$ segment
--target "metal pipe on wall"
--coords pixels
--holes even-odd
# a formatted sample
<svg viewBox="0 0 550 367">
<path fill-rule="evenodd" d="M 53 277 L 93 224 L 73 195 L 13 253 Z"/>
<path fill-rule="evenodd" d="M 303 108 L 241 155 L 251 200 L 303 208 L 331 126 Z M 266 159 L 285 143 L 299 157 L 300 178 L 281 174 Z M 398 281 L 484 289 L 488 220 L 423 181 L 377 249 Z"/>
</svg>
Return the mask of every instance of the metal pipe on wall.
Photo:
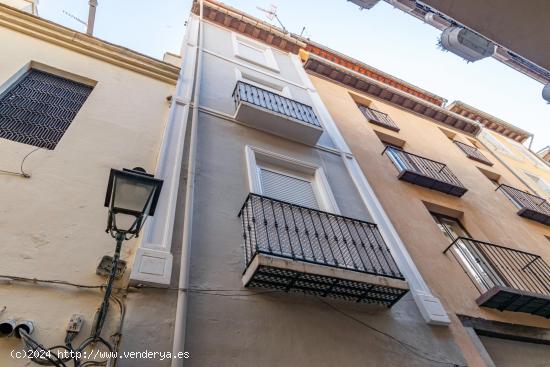
<svg viewBox="0 0 550 367">
<path fill-rule="evenodd" d="M 189 145 L 189 152 L 187 178 L 186 195 L 184 214 L 183 233 L 178 291 L 173 343 L 173 355 L 176 356 L 185 351 L 185 342 L 188 296 L 187 290 L 189 282 L 189 268 L 192 234 L 195 170 L 195 160 L 197 140 L 197 131 L 199 100 L 202 70 L 203 28 L 203 0 L 200 0 L 199 20 L 194 85 L 194 89 L 190 105 L 192 109 L 191 126 Z M 171 367 L 182 367 L 184 363 L 182 358 L 172 358 Z"/>
</svg>

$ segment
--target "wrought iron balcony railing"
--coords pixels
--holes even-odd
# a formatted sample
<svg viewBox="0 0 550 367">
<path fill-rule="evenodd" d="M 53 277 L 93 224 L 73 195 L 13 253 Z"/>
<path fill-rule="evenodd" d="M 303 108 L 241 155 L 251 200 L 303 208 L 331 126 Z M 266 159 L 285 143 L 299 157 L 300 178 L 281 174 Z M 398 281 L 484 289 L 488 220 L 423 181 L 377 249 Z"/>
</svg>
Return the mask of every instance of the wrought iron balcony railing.
<svg viewBox="0 0 550 367">
<path fill-rule="evenodd" d="M 514 205 L 519 208 L 518 215 L 550 226 L 550 203 L 542 198 L 518 189 L 501 183 L 497 189 L 498 190 L 500 189 Z"/>
<path fill-rule="evenodd" d="M 250 193 L 239 213 L 242 223 L 247 270 L 258 256 L 283 259 L 288 263 L 297 263 L 306 264 L 298 269 L 285 266 L 268 265 L 256 271 L 248 282 L 247 286 L 271 287 L 288 291 L 295 290 L 319 295 L 350 299 L 360 302 L 381 303 L 391 307 L 407 290 L 406 283 L 379 231 L 375 224 L 297 205 Z"/>
<path fill-rule="evenodd" d="M 480 152 L 478 148 L 463 143 L 458 141 L 453 141 L 466 155 L 467 157 L 471 159 L 487 165 L 491 166 L 494 164 L 486 157 Z"/>
<path fill-rule="evenodd" d="M 477 299 L 477 303 L 481 306 L 503 310 L 523 312 L 550 317 L 550 266 L 538 255 L 485 242 L 462 237 L 455 240 L 444 252 L 451 252 L 469 276 L 482 295 Z"/>
<path fill-rule="evenodd" d="M 315 145 L 319 139 L 323 131 L 322 127 L 319 120 L 312 107 L 265 89 L 238 80 L 233 93 L 236 109 L 235 116 L 236 120 L 248 126 L 303 143 L 310 145 Z"/>
<path fill-rule="evenodd" d="M 449 168 L 445 164 L 423 157 L 413 154 L 391 146 L 386 146 L 382 154 L 386 153 L 399 171 L 398 179 L 439 191 L 458 197 L 462 196 L 467 190 Z"/>
<path fill-rule="evenodd" d="M 363 105 L 358 104 L 359 109 L 367 119 L 369 122 L 398 132 L 400 129 L 398 126 L 388 114 L 370 108 Z"/>
<path fill-rule="evenodd" d="M 233 96 L 236 106 L 241 102 L 250 103 L 297 120 L 317 127 L 321 127 L 320 123 L 312 107 L 259 87 L 240 81 L 238 81 L 233 92 Z"/>
</svg>

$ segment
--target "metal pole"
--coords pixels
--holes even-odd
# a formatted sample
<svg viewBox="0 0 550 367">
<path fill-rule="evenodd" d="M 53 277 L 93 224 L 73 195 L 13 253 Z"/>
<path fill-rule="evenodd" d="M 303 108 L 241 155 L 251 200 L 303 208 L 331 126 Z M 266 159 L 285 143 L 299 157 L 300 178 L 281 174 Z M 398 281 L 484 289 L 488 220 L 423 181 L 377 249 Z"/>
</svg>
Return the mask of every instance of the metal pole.
<svg viewBox="0 0 550 367">
<path fill-rule="evenodd" d="M 112 266 L 111 271 L 109 275 L 107 286 L 105 292 L 104 298 L 97 315 L 97 319 L 94 328 L 94 336 L 99 336 L 101 332 L 108 310 L 110 296 L 112 292 L 113 283 L 116 275 L 122 244 L 125 239 L 125 233 L 117 232 L 115 237 L 116 241 L 116 247 L 112 262 Z"/>
<path fill-rule="evenodd" d="M 89 0 L 89 10 L 87 26 L 87 31 L 86 33 L 92 37 L 93 33 L 95 18 L 96 9 L 98 4 L 98 0 Z"/>
</svg>

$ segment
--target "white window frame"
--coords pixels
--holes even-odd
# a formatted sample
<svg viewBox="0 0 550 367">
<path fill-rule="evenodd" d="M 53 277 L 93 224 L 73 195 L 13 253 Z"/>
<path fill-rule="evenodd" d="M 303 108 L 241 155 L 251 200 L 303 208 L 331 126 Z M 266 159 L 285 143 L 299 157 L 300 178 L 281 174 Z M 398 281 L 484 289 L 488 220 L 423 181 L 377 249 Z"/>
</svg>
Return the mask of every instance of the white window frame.
<svg viewBox="0 0 550 367">
<path fill-rule="evenodd" d="M 246 145 L 245 150 L 249 190 L 252 193 L 262 195 L 261 183 L 259 173 L 260 168 L 265 168 L 272 171 L 289 176 L 301 179 L 306 179 L 311 181 L 313 188 L 320 210 L 339 215 L 340 211 L 333 194 L 323 168 L 317 165 L 302 161 L 263 149 Z"/>
<path fill-rule="evenodd" d="M 278 73 L 281 71 L 278 66 L 272 49 L 264 44 L 260 43 L 248 38 L 243 37 L 242 35 L 238 35 L 234 32 L 232 32 L 232 39 L 234 55 L 236 57 L 258 66 L 274 71 Z M 242 44 L 263 53 L 265 59 L 265 63 L 259 63 L 255 60 L 250 59 L 246 57 L 239 52 L 239 45 Z"/>
<path fill-rule="evenodd" d="M 239 81 L 247 83 L 283 96 L 290 99 L 293 99 L 292 95 L 288 86 L 274 82 L 269 81 L 259 76 L 246 72 L 244 72 L 238 68 L 235 69 L 237 83 Z"/>
</svg>

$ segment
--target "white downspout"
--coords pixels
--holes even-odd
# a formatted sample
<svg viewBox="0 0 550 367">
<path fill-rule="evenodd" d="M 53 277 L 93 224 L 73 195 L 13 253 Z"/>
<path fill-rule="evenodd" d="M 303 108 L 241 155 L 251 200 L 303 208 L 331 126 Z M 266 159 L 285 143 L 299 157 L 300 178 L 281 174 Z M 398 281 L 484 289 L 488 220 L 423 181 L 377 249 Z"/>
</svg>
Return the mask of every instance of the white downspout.
<svg viewBox="0 0 550 367">
<path fill-rule="evenodd" d="M 188 294 L 186 291 L 189 283 L 189 268 L 192 233 L 194 194 L 195 170 L 195 160 L 197 140 L 198 111 L 202 69 L 203 31 L 203 0 L 199 0 L 200 7 L 199 12 L 199 23 L 196 59 L 194 90 L 190 106 L 193 110 L 191 120 L 191 124 L 186 193 L 186 198 L 184 212 L 183 235 L 181 253 L 180 272 L 178 289 L 178 295 L 175 320 L 173 344 L 173 356 L 177 356 L 184 352 L 186 329 Z M 184 358 L 172 358 L 171 367 L 182 367 L 184 364 Z"/>
</svg>

